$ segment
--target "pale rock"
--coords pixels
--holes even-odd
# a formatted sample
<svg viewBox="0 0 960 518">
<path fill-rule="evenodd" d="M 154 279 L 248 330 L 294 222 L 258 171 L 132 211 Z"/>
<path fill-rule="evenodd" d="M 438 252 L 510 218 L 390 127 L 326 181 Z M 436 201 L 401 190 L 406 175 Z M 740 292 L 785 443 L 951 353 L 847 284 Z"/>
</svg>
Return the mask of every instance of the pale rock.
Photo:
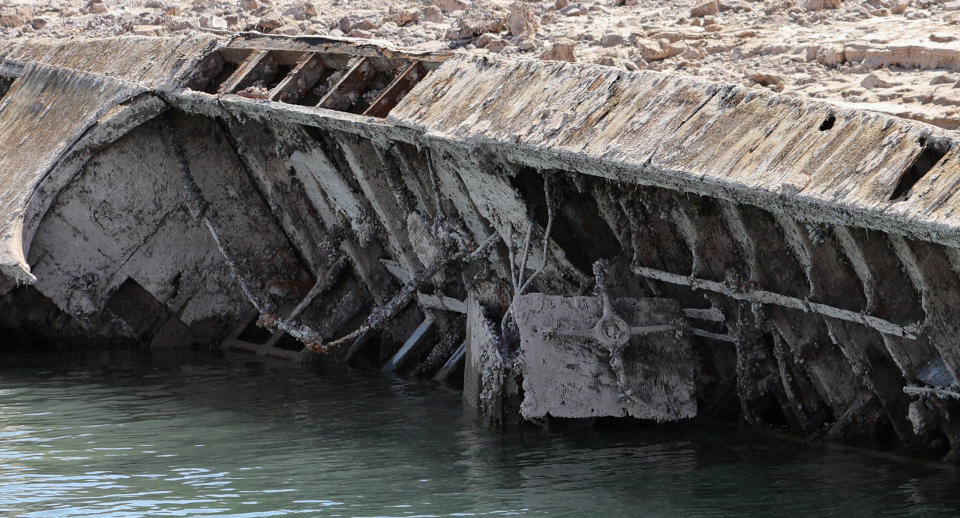
<svg viewBox="0 0 960 518">
<path fill-rule="evenodd" d="M 169 31 L 192 30 L 196 30 L 197 27 L 192 19 L 181 19 L 174 18 L 168 20 L 165 24 L 166 29 Z"/>
<path fill-rule="evenodd" d="M 578 61 L 575 55 L 575 42 L 568 40 L 562 40 L 556 42 L 548 49 L 540 55 L 540 59 L 548 60 L 574 62 Z"/>
<path fill-rule="evenodd" d="M 435 6 L 428 6 L 420 11 L 419 16 L 419 20 L 427 22 L 438 23 L 444 21 L 445 17 L 439 8 Z"/>
<path fill-rule="evenodd" d="M 471 7 L 471 3 L 463 0 L 430 0 L 430 3 L 434 6 L 438 7 L 442 12 L 450 12 L 466 10 Z"/>
<path fill-rule="evenodd" d="M 530 4 L 518 1 L 512 4 L 506 21 L 507 28 L 512 35 L 521 35 L 534 34 L 539 28 L 539 21 L 535 10 Z"/>
<path fill-rule="evenodd" d="M 284 14 L 291 17 L 296 20 L 306 20 L 314 18 L 319 14 L 315 6 L 310 2 L 299 2 L 292 7 L 286 10 Z"/>
<path fill-rule="evenodd" d="M 697 49 L 691 47 L 687 47 L 679 56 L 685 59 L 692 60 L 700 59 L 702 57 Z"/>
<path fill-rule="evenodd" d="M 944 74 L 940 74 L 933 77 L 929 82 L 930 85 L 937 85 L 946 84 L 957 83 L 957 79 L 951 76 Z"/>
<path fill-rule="evenodd" d="M 887 88 L 902 85 L 903 83 L 894 79 L 891 77 L 878 71 L 867 74 L 860 83 L 861 86 L 868 89 L 879 88 Z"/>
<path fill-rule="evenodd" d="M 159 36 L 163 34 L 163 26 L 155 25 L 138 25 L 133 27 L 132 33 L 139 36 Z"/>
<path fill-rule="evenodd" d="M 274 15 L 270 15 L 260 19 L 256 25 L 256 27 L 260 32 L 268 33 L 281 27 L 284 25 L 284 20 L 278 16 Z M 224 26 L 226 23 L 224 19 Z"/>
<path fill-rule="evenodd" d="M 391 21 L 395 23 L 399 26 L 403 26 L 409 24 L 417 22 L 420 16 L 420 12 L 415 9 L 398 8 L 391 6 L 386 17 L 383 19 L 386 21 Z"/>
<path fill-rule="evenodd" d="M 679 43 L 672 43 L 665 39 L 656 41 L 645 39 L 640 39 L 635 43 L 640 51 L 641 55 L 645 60 L 652 61 L 656 61 L 670 58 L 678 55 L 685 50 L 685 46 Z"/>
<path fill-rule="evenodd" d="M 373 33 L 369 31 L 360 29 L 352 29 L 346 36 L 353 38 L 357 38 L 368 39 L 373 38 Z"/>
<path fill-rule="evenodd" d="M 371 19 L 362 19 L 355 23 L 350 26 L 351 30 L 356 29 L 360 30 L 369 31 L 375 30 L 379 28 L 379 25 Z"/>
<path fill-rule="evenodd" d="M 107 7 L 101 2 L 90 2 L 87 7 L 89 13 L 94 14 L 106 14 L 108 11 Z"/>
<path fill-rule="evenodd" d="M 756 73 L 751 73 L 747 74 L 747 78 L 757 84 L 768 88 L 774 91 L 779 92 L 784 89 L 785 83 L 782 77 L 775 74 L 758 72 Z"/>
<path fill-rule="evenodd" d="M 505 18 L 502 12 L 483 8 L 470 8 L 463 13 L 457 18 L 456 29 L 461 38 L 473 37 L 485 33 L 499 33 L 504 27 Z"/>
<path fill-rule="evenodd" d="M 476 38 L 473 43 L 479 48 L 484 48 L 492 41 L 502 39 L 498 36 L 490 33 L 484 33 Z"/>
<path fill-rule="evenodd" d="M 695 17 L 703 17 L 709 15 L 714 15 L 719 13 L 719 0 L 708 0 L 708 1 L 700 3 L 691 8 L 690 16 Z"/>
<path fill-rule="evenodd" d="M 614 33 L 609 33 L 602 36 L 600 40 L 600 45 L 603 47 L 612 47 L 619 46 L 625 43 L 625 39 L 623 35 Z"/>
<path fill-rule="evenodd" d="M 32 14 L 30 7 L 20 5 L 20 6 L 9 7 L 0 9 L 0 27 L 11 28 L 21 27 L 26 24 Z"/>
<path fill-rule="evenodd" d="M 579 16 L 586 15 L 588 11 L 584 8 L 580 6 L 576 5 L 570 5 L 560 10 L 560 13 L 566 16 Z"/>
<path fill-rule="evenodd" d="M 525 36 L 519 36 L 514 42 L 519 50 L 523 52 L 528 52 L 536 50 L 536 45 L 529 36 L 523 35 Z"/>
<path fill-rule="evenodd" d="M 809 10 L 839 9 L 841 6 L 841 0 L 806 0 L 804 7 Z"/>
<path fill-rule="evenodd" d="M 496 35 L 488 33 L 484 33 L 476 39 L 474 43 L 478 48 L 484 48 L 493 53 L 498 53 L 511 44 L 508 41 Z"/>
<path fill-rule="evenodd" d="M 837 46 L 835 47 L 818 49 L 816 62 L 829 66 L 834 66 L 844 62 L 846 58 L 845 49 L 841 46 Z"/>
<path fill-rule="evenodd" d="M 489 52 L 498 53 L 502 51 L 510 46 L 510 42 L 504 39 L 499 39 L 499 40 L 491 42 L 486 48 Z"/>
<path fill-rule="evenodd" d="M 217 16 L 212 16 L 208 18 L 208 23 L 207 27 L 212 29 L 221 30 L 226 30 L 228 27 L 228 23 L 224 18 Z"/>
</svg>

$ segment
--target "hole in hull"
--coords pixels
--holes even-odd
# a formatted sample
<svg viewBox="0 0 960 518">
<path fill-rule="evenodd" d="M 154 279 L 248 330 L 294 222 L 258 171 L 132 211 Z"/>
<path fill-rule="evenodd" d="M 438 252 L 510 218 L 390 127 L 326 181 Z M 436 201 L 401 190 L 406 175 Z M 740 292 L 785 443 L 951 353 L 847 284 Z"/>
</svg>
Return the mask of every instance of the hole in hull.
<svg viewBox="0 0 960 518">
<path fill-rule="evenodd" d="M 911 190 L 946 154 L 949 150 L 942 147 L 933 142 L 921 137 L 918 142 L 922 149 L 911 165 L 901 176 L 890 198 L 891 201 L 902 201 L 909 199 Z"/>
</svg>

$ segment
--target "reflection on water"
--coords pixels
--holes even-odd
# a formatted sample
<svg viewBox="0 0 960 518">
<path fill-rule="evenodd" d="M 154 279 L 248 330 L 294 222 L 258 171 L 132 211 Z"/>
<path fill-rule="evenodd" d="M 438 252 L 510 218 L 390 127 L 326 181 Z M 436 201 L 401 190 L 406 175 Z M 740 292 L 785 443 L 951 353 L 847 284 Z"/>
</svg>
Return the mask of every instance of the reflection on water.
<svg viewBox="0 0 960 518">
<path fill-rule="evenodd" d="M 643 517 L 812 515 L 885 516 L 956 516 L 960 510 L 960 475 L 953 469 L 875 456 L 842 448 L 804 445 L 731 430 L 707 432 L 688 427 L 649 427 L 619 432 L 493 434 L 462 413 L 458 394 L 434 385 L 384 378 L 374 373 L 322 374 L 244 357 L 179 364 L 129 356 L 113 356 L 100 361 L 63 366 L 0 368 L 0 514 L 7 516 L 282 516 L 467 516 L 472 515 L 639 516 Z"/>
</svg>

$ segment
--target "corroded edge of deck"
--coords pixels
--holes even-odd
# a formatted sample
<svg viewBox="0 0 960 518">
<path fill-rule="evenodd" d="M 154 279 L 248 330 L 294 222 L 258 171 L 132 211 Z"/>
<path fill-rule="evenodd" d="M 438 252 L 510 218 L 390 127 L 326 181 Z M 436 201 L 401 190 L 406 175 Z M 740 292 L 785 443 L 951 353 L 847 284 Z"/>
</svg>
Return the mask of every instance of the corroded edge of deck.
<svg viewBox="0 0 960 518">
<path fill-rule="evenodd" d="M 807 220 L 862 226 L 955 246 L 960 245 L 960 214 L 954 213 L 960 194 L 960 152 L 956 134 L 928 125 L 871 112 L 837 108 L 831 104 L 737 86 L 716 84 L 654 72 L 627 72 L 601 66 L 533 61 L 511 61 L 459 56 L 448 61 L 421 83 L 391 112 L 388 121 L 422 132 L 424 139 L 484 148 L 536 168 L 574 170 L 631 183 L 660 186 L 751 204 Z M 920 154 L 935 146 L 944 156 L 909 188 L 909 195 L 892 201 L 898 183 Z"/>
</svg>

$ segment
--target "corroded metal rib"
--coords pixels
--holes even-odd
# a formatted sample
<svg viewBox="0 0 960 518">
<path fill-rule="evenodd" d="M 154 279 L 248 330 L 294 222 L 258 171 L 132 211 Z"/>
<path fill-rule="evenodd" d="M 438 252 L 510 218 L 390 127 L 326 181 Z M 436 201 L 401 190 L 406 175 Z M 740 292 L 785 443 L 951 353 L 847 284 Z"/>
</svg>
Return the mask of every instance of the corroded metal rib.
<svg viewBox="0 0 960 518">
<path fill-rule="evenodd" d="M 921 324 L 900 325 L 884 319 L 848 310 L 783 295 L 763 290 L 733 288 L 720 282 L 685 276 L 642 266 L 635 266 L 631 269 L 638 275 L 643 277 L 718 293 L 737 300 L 775 305 L 805 312 L 813 312 L 824 316 L 856 323 L 869 327 L 883 333 L 906 338 L 917 338 L 922 328 Z"/>
</svg>

